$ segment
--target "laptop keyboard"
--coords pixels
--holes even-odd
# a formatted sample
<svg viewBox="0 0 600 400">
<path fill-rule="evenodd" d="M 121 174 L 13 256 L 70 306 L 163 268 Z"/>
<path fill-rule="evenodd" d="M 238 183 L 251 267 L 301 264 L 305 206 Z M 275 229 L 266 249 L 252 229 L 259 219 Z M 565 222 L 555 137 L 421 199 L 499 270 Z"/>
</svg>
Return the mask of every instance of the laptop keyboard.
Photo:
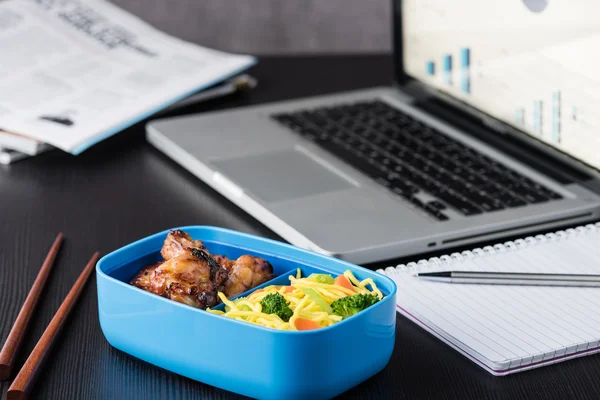
<svg viewBox="0 0 600 400">
<path fill-rule="evenodd" d="M 492 159 L 472 148 L 442 133 L 381 101 L 368 101 L 272 115 L 275 120 L 344 160 L 396 194 L 401 196 L 439 220 L 444 221 L 449 219 L 447 210 L 451 208 L 466 216 L 474 215 L 560 199 L 560 195 Z"/>
</svg>

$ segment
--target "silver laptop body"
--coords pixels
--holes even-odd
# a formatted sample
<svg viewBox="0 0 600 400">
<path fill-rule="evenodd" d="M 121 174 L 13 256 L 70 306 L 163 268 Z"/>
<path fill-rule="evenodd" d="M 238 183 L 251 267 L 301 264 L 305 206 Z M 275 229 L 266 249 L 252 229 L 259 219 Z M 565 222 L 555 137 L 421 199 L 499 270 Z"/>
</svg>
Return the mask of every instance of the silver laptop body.
<svg viewBox="0 0 600 400">
<path fill-rule="evenodd" d="M 598 220 L 600 201 L 597 170 L 581 160 L 504 121 L 457 100 L 458 96 L 433 86 L 453 83 L 463 90 L 471 88 L 450 81 L 444 74 L 449 65 L 446 58 L 438 58 L 434 69 L 427 63 L 427 73 L 441 75 L 434 85 L 406 71 L 404 60 L 412 53 L 403 51 L 404 37 L 403 25 L 408 26 L 411 17 L 401 14 L 419 7 L 417 1 L 395 1 L 396 62 L 396 85 L 391 86 L 196 115 L 156 120 L 147 124 L 147 138 L 155 147 L 292 244 L 357 263 L 366 263 L 479 242 Z M 379 179 L 374 179 L 361 169 L 322 146 L 309 135 L 302 135 L 275 120 L 273 116 L 378 100 L 427 126 L 436 132 L 465 145 L 482 155 L 540 185 L 556 195 L 554 199 L 468 215 L 422 188 L 410 198 L 401 195 Z M 444 221 L 437 218 L 425 205 L 443 204 Z M 469 70 L 474 96 L 477 83 L 477 69 Z M 466 77 L 462 70 L 451 76 L 456 80 Z M 548 137 L 557 137 L 554 125 Z M 454 59 L 460 59 L 464 67 L 464 53 Z"/>
</svg>

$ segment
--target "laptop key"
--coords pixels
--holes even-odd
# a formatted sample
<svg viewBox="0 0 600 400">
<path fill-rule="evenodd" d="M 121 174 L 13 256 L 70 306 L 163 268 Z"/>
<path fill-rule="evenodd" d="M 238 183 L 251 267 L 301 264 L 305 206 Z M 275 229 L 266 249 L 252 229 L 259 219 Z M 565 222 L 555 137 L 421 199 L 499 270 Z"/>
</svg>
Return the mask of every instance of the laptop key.
<svg viewBox="0 0 600 400">
<path fill-rule="evenodd" d="M 504 209 L 504 206 L 499 202 L 488 196 L 486 192 L 474 188 L 466 192 L 465 196 L 472 202 L 477 205 L 484 210 L 489 212 Z"/>
<path fill-rule="evenodd" d="M 480 208 L 471 204 L 465 199 L 461 197 L 457 194 L 453 192 L 447 191 L 443 191 L 437 195 L 441 200 L 453 207 L 462 213 L 467 216 L 479 214 L 483 211 Z"/>
<path fill-rule="evenodd" d="M 421 171 L 428 165 L 422 158 L 418 157 L 414 157 L 414 158 L 411 163 L 411 166 L 420 171 Z"/>
<path fill-rule="evenodd" d="M 401 164 L 397 163 L 389 168 L 394 173 L 400 176 L 405 176 L 407 172 L 407 168 Z"/>
<path fill-rule="evenodd" d="M 417 187 L 423 188 L 428 185 L 427 184 L 427 179 L 420 175 L 412 171 L 408 173 L 409 178 L 413 184 L 414 183 Z"/>
<path fill-rule="evenodd" d="M 397 189 L 396 192 L 400 194 L 401 193 L 415 194 L 420 190 L 412 184 L 408 182 L 404 179 L 400 177 L 396 177 L 390 181 L 390 185 L 393 189 Z"/>
<path fill-rule="evenodd" d="M 438 211 L 439 212 L 432 212 L 431 214 L 435 217 L 440 221 L 445 221 L 449 220 L 449 217 L 443 213 Z"/>
<path fill-rule="evenodd" d="M 510 208 L 518 207 L 522 206 L 527 205 L 527 202 L 507 192 L 506 192 L 498 196 L 498 200 L 502 202 L 503 205 Z"/>
<path fill-rule="evenodd" d="M 414 205 L 420 208 L 424 208 L 424 203 L 418 198 L 413 196 L 413 197 L 410 198 L 410 202 Z"/>
<path fill-rule="evenodd" d="M 385 171 L 378 167 L 368 163 L 362 158 L 358 156 L 354 153 L 343 148 L 337 145 L 333 142 L 324 142 L 320 145 L 342 159 L 352 166 L 362 171 L 372 178 L 378 178 L 384 175 Z"/>
<path fill-rule="evenodd" d="M 439 208 L 440 205 L 444 207 L 443 204 L 438 201 L 434 201 L 427 203 L 425 206 L 425 210 L 436 218 L 441 221 L 444 221 L 450 219 L 445 214 L 440 211 L 443 208 Z"/>
<path fill-rule="evenodd" d="M 480 187 L 486 185 L 487 181 L 478 175 L 474 173 L 468 173 L 464 178 L 466 182 L 470 183 L 471 185 Z"/>
<path fill-rule="evenodd" d="M 540 193 L 529 191 L 523 195 L 523 198 L 530 203 L 540 203 L 545 202 L 549 200 L 549 198 Z"/>
<path fill-rule="evenodd" d="M 441 202 L 437 200 L 433 200 L 435 201 L 431 201 L 426 205 L 433 210 L 442 210 L 446 209 L 446 206 Z"/>
<path fill-rule="evenodd" d="M 415 188 L 415 191 L 410 190 L 406 190 L 398 187 L 392 187 L 390 188 L 392 192 L 407 199 L 410 199 L 414 194 L 418 192 L 418 189 Z"/>
<path fill-rule="evenodd" d="M 390 187 L 391 184 L 389 179 L 386 177 L 383 176 L 375 178 L 375 181 L 385 187 Z"/>
</svg>

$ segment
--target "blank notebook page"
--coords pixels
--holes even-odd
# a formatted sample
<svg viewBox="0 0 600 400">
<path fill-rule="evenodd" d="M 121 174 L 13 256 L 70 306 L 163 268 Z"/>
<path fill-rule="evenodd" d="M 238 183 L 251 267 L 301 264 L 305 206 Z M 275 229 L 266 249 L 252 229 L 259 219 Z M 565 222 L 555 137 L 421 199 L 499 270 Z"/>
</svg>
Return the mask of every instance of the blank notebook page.
<svg viewBox="0 0 600 400">
<path fill-rule="evenodd" d="M 379 271 L 394 279 L 398 287 L 397 300 L 398 311 L 450 345 L 493 374 L 502 375 L 600 351 L 600 288 L 519 286 L 455 284 L 425 281 L 414 276 L 417 272 L 454 271 L 483 271 L 600 274 L 600 223 L 496 245 L 386 269 Z"/>
</svg>

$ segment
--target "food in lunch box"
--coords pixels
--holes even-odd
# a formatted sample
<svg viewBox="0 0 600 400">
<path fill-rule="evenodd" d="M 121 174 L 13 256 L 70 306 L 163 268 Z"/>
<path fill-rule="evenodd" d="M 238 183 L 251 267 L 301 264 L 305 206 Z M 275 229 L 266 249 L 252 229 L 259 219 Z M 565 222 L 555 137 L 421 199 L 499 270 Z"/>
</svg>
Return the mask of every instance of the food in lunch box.
<svg viewBox="0 0 600 400">
<path fill-rule="evenodd" d="M 218 296 L 225 305 L 225 311 L 207 309 L 209 312 L 279 330 L 301 331 L 321 328 L 333 325 L 373 305 L 382 299 L 383 295 L 371 278 L 360 281 L 348 270 L 335 278 L 328 274 L 313 274 L 301 279 L 301 272 L 298 268 L 296 276 L 289 276 L 290 285 L 282 286 L 272 285 L 256 290 L 246 297 L 229 300 L 226 293 L 219 292 Z"/>
<path fill-rule="evenodd" d="M 230 297 L 234 297 L 263 283 L 273 278 L 273 268 L 269 262 L 261 258 L 248 255 L 242 255 L 236 260 L 230 260 L 224 256 L 210 254 L 201 240 L 193 240 L 185 231 L 175 230 L 169 232 L 161 250 L 163 261 L 142 268 L 130 282 L 131 285 L 178 302 L 202 309 L 213 307 L 221 302 L 217 293 L 221 292 Z"/>
</svg>

